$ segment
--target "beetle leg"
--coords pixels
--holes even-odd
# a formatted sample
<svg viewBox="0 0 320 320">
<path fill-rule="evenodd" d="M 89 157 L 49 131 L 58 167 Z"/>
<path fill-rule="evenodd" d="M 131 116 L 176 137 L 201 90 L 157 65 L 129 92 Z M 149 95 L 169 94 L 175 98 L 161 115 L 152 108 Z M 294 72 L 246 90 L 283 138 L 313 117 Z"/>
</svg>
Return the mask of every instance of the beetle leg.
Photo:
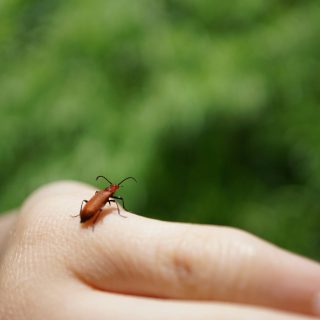
<svg viewBox="0 0 320 320">
<path fill-rule="evenodd" d="M 116 196 L 112 196 L 112 198 L 119 200 L 120 200 L 122 201 L 122 205 L 125 210 L 126 210 L 124 203 L 124 199 L 122 197 Z"/>
<path fill-rule="evenodd" d="M 76 217 L 80 216 L 82 210 L 83 202 L 87 203 L 89 201 L 87 200 L 83 200 L 81 204 L 80 210 L 78 215 L 72 216 L 71 214 L 71 217 Z"/>
<path fill-rule="evenodd" d="M 116 203 L 118 213 L 121 217 L 126 218 L 128 217 L 125 216 L 120 214 L 120 211 L 118 203 L 115 201 L 117 200 L 111 199 L 108 201 Z"/>
</svg>

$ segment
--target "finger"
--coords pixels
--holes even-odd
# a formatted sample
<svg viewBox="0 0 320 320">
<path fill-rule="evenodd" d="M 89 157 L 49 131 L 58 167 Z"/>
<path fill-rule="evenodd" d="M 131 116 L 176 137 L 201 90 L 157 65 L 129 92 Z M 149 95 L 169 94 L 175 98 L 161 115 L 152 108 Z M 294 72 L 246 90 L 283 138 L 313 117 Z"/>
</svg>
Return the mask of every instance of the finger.
<svg viewBox="0 0 320 320">
<path fill-rule="evenodd" d="M 235 320 L 233 319 L 242 320 L 254 319 L 265 320 L 311 320 L 316 318 L 308 317 L 290 313 L 273 311 L 261 308 L 240 306 L 224 303 L 211 303 L 187 302 L 137 297 L 132 297 L 120 295 L 102 293 L 97 291 L 92 292 L 86 291 L 85 293 L 80 291 L 76 296 L 73 295 L 71 300 L 67 302 L 71 310 L 75 310 L 73 316 L 79 320 L 84 319 L 112 319 L 123 320 L 132 319 L 147 320 L 151 319 L 156 320 L 168 320 L 172 319 L 177 320 Z"/>
<path fill-rule="evenodd" d="M 201 226 L 166 223 L 142 218 L 127 213 L 128 219 L 124 220 L 115 215 L 106 217 L 103 225 L 97 227 L 94 236 L 90 234 L 90 239 L 85 237 L 79 240 L 79 246 L 90 244 L 90 248 L 81 251 L 83 263 L 74 265 L 74 270 L 94 286 L 103 290 L 143 295 L 182 299 L 197 299 L 223 301 L 252 304 L 314 314 L 316 296 L 320 289 L 320 269 L 318 264 L 281 250 L 245 233 L 233 229 Z"/>
<path fill-rule="evenodd" d="M 94 190 L 86 186 L 78 184 L 68 184 L 68 188 L 64 188 L 63 194 L 59 194 L 56 186 L 52 186 L 52 197 L 48 191 L 45 202 L 40 200 L 41 191 L 33 195 L 24 208 L 38 225 L 50 222 L 55 234 L 61 234 L 64 242 L 69 244 L 61 249 L 65 254 L 63 261 L 68 261 L 70 269 L 88 284 L 102 290 L 142 295 L 182 299 L 201 299 L 253 304 L 307 313 L 315 315 L 315 300 L 320 288 L 320 269 L 318 264 L 279 249 L 244 232 L 227 228 L 161 222 L 140 217 L 126 212 L 127 220 L 107 209 L 104 216 L 97 224 L 94 233 L 91 228 L 81 227 L 78 220 L 70 218 L 70 213 L 77 213 L 82 199 L 88 199 L 94 194 Z"/>
</svg>

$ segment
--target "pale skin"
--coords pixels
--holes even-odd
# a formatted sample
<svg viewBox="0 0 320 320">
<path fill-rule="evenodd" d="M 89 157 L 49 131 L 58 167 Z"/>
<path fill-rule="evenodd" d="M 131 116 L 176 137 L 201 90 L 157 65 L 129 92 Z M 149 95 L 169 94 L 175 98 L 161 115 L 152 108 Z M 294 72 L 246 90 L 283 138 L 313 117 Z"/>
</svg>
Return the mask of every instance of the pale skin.
<svg viewBox="0 0 320 320">
<path fill-rule="evenodd" d="M 170 319 L 187 320 L 245 320 L 249 319 L 270 320 L 301 320 L 313 319 L 320 315 L 320 264 L 283 250 L 243 231 L 232 228 L 165 222 L 146 218 L 121 210 L 126 219 L 119 216 L 114 202 L 111 208 L 107 204 L 93 231 L 89 224 L 80 225 L 79 218 L 72 218 L 71 214 L 77 214 L 82 200 L 90 198 L 96 190 L 89 186 L 75 182 L 61 182 L 48 185 L 34 192 L 17 211 L 0 216 L 0 319 L 20 320 L 59 319 L 166 320 Z"/>
</svg>

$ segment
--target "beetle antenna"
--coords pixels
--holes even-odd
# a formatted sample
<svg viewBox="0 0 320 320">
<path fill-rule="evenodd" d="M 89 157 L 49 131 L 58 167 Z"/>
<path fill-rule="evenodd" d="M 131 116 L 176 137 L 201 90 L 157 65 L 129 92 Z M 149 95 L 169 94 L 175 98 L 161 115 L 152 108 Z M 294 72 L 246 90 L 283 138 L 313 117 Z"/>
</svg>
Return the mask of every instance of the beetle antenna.
<svg viewBox="0 0 320 320">
<path fill-rule="evenodd" d="M 97 176 L 96 179 L 97 180 L 100 178 L 104 178 L 110 185 L 114 184 L 110 181 L 104 176 L 100 175 L 101 176 Z"/>
<path fill-rule="evenodd" d="M 123 183 L 123 182 L 129 179 L 133 179 L 136 183 L 138 181 L 133 177 L 128 177 L 124 179 L 117 184 L 119 185 Z"/>
</svg>

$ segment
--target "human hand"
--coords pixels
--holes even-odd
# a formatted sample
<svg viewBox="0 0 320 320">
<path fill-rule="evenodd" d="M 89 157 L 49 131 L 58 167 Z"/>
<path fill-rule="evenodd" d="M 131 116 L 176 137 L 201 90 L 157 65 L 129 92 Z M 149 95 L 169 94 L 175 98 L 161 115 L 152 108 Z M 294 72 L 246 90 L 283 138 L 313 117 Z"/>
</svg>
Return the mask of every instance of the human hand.
<svg viewBox="0 0 320 320">
<path fill-rule="evenodd" d="M 124 219 L 119 216 L 115 207 L 106 207 L 93 232 L 90 225 L 80 225 L 79 218 L 69 217 L 79 212 L 81 201 L 90 198 L 96 189 L 83 184 L 72 182 L 61 182 L 48 185 L 35 192 L 25 202 L 18 213 L 5 216 L 0 219 L 0 320 L 39 319 L 108 319 L 117 320 L 128 319 L 135 320 L 194 319 L 235 320 L 253 319 L 272 320 L 305 320 L 320 314 L 320 267 L 317 263 L 282 250 L 245 232 L 233 228 L 165 222 L 144 218 L 128 212 L 123 212 L 128 218 Z"/>
</svg>

